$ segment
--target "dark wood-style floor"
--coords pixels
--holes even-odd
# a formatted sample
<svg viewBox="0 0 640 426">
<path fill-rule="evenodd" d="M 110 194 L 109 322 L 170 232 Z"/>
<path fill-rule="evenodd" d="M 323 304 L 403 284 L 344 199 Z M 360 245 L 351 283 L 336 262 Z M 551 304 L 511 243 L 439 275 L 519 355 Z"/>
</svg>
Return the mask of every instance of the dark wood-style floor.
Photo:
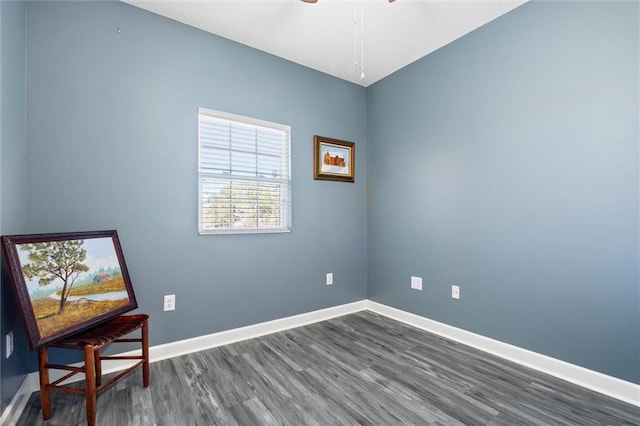
<svg viewBox="0 0 640 426">
<path fill-rule="evenodd" d="M 640 408 L 610 398 L 389 319 L 370 312 L 361 312 L 328 321 L 151 364 L 151 387 L 142 389 L 141 372 L 137 372 L 98 395 L 98 424 L 106 426 L 143 425 L 474 425 L 640 425 Z M 52 392 L 53 418 L 46 422 L 42 420 L 38 393 L 33 393 L 17 425 L 84 425 L 84 400 L 79 396 Z"/>
</svg>

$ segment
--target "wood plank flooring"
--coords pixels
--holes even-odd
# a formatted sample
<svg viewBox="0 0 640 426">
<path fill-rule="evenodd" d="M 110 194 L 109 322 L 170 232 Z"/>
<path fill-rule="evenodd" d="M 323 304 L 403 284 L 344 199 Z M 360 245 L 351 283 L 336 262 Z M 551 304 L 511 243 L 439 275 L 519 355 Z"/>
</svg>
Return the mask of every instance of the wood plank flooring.
<svg viewBox="0 0 640 426">
<path fill-rule="evenodd" d="M 142 387 L 141 373 L 137 371 L 98 396 L 98 425 L 108 426 L 139 425 L 409 425 L 640 425 L 640 408 L 579 387 L 370 312 L 366 311 L 291 330 L 151 364 L 151 386 L 146 389 Z M 75 395 L 52 393 L 53 418 L 45 423 L 42 419 L 38 392 L 31 397 L 17 425 L 85 425 L 83 398 Z"/>
</svg>

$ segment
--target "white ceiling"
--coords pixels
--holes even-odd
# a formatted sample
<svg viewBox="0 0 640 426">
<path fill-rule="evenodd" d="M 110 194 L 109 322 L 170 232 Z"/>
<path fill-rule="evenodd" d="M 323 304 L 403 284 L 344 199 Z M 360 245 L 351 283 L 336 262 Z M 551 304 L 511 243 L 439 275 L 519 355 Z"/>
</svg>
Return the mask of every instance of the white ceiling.
<svg viewBox="0 0 640 426">
<path fill-rule="evenodd" d="M 366 87 L 409 64 L 526 2 L 526 0 L 465 0 L 398 0 L 390 4 L 385 0 L 319 0 L 314 5 L 297 0 L 121 0 L 127 3 L 169 18 L 334 76 Z M 358 66 L 354 66 L 354 45 L 356 45 Z M 364 62 L 361 58 L 361 40 L 364 40 Z M 360 79 L 361 64 L 364 64 L 365 79 Z"/>
</svg>

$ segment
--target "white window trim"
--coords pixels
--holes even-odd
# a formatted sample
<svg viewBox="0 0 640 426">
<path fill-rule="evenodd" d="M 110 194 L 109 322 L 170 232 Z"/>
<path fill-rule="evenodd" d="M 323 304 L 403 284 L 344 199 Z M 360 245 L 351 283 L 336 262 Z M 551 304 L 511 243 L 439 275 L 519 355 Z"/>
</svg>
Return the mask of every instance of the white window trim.
<svg viewBox="0 0 640 426">
<path fill-rule="evenodd" d="M 291 232 L 292 217 L 291 219 L 291 210 L 292 206 L 291 195 L 291 130 L 290 126 L 243 116 L 209 109 L 200 107 L 198 110 L 198 222 L 198 234 L 203 235 L 238 234 L 286 233 Z M 200 117 L 201 115 L 258 127 L 281 131 L 287 135 L 287 158 L 283 158 L 286 162 L 286 171 L 288 175 L 286 179 L 286 201 L 280 204 L 280 219 L 281 226 L 273 228 L 266 227 L 262 228 L 258 227 L 254 228 L 230 228 L 208 229 L 203 228 L 203 194 L 202 186 L 205 175 L 210 175 L 201 171 L 201 148 Z M 258 177 L 251 177 L 246 180 L 265 181 L 269 179 L 262 179 Z"/>
</svg>

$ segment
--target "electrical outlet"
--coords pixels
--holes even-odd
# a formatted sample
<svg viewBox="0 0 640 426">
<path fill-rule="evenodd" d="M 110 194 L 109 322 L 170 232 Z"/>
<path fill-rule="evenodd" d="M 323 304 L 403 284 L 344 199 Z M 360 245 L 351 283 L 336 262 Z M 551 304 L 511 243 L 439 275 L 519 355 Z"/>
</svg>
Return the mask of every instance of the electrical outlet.
<svg viewBox="0 0 640 426">
<path fill-rule="evenodd" d="M 333 273 L 327 273 L 326 276 L 326 285 L 332 285 L 333 283 Z"/>
<path fill-rule="evenodd" d="M 13 331 L 9 331 L 9 332 L 6 336 L 6 358 L 8 359 L 11 355 L 13 352 L 14 347 L 13 340 Z"/>
<path fill-rule="evenodd" d="M 411 288 L 414 289 L 421 291 L 422 291 L 422 279 L 421 277 L 411 276 Z"/>
<path fill-rule="evenodd" d="M 452 285 L 451 290 L 451 297 L 454 299 L 460 299 L 460 287 L 457 285 Z"/>
<path fill-rule="evenodd" d="M 174 311 L 175 309 L 175 295 L 165 295 L 164 298 L 164 311 Z"/>
</svg>

